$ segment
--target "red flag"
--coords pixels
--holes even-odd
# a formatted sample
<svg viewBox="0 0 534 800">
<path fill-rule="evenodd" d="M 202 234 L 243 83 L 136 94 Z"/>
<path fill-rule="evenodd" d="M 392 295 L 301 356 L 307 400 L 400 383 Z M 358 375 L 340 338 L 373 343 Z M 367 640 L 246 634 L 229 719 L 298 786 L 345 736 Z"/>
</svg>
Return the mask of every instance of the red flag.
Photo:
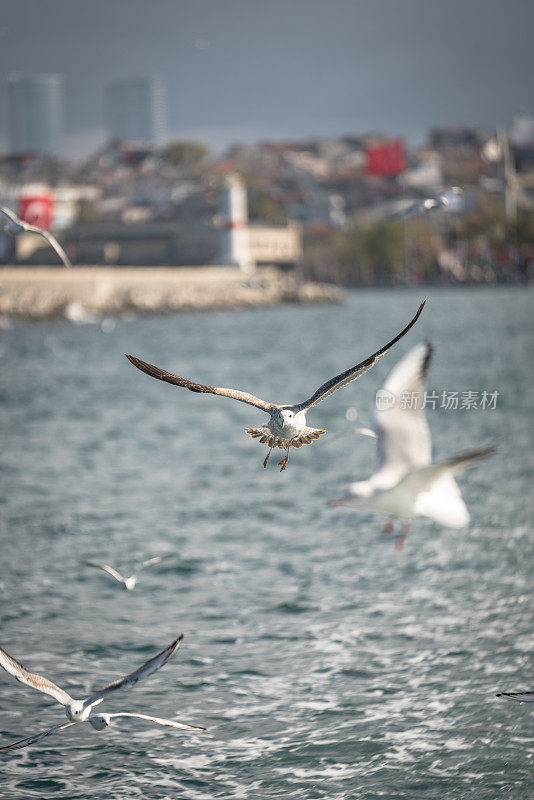
<svg viewBox="0 0 534 800">
<path fill-rule="evenodd" d="M 365 172 L 370 175 L 376 175 L 389 176 L 396 175 L 402 172 L 406 169 L 406 160 L 404 144 L 401 139 L 394 139 L 382 144 L 368 148 L 366 154 L 367 158 Z"/>
<path fill-rule="evenodd" d="M 53 198 L 50 192 L 44 190 L 31 193 L 28 192 L 20 195 L 19 200 L 19 218 L 23 221 L 42 228 L 45 230 L 50 230 L 53 224 Z"/>
</svg>

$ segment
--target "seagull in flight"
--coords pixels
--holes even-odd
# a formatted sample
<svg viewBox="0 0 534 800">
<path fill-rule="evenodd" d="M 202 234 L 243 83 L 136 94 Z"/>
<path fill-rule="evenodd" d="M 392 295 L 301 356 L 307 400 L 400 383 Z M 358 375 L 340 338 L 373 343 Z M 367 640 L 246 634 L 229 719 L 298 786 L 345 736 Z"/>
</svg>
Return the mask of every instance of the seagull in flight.
<svg viewBox="0 0 534 800">
<path fill-rule="evenodd" d="M 504 698 L 521 702 L 534 702 L 534 691 L 526 691 L 522 692 L 509 692 L 499 693 L 495 696 Z"/>
<path fill-rule="evenodd" d="M 21 220 L 7 207 L 0 206 L 0 231 L 14 237 L 26 232 L 40 235 L 46 239 L 56 252 L 61 259 L 65 267 L 71 268 L 72 265 L 67 255 L 55 237 L 47 231 L 37 226 L 31 225 Z"/>
<path fill-rule="evenodd" d="M 93 708 L 99 704 L 110 694 L 118 690 L 132 686 L 157 671 L 171 658 L 178 648 L 183 638 L 182 633 L 169 645 L 130 674 L 116 680 L 84 700 L 75 700 L 66 692 L 44 677 L 25 668 L 4 650 L 0 647 L 0 666 L 22 683 L 32 687 L 52 697 L 64 706 L 68 721 L 55 726 L 45 731 L 0 748 L 0 751 L 21 749 L 76 723 L 88 721 L 95 730 L 100 731 L 109 726 L 113 718 L 128 717 L 143 719 L 160 725 L 187 730 L 205 730 L 205 728 L 142 714 L 126 712 L 107 714 L 95 714 Z"/>
<path fill-rule="evenodd" d="M 432 463 L 430 431 L 423 407 L 423 400 L 429 366 L 432 354 L 432 345 L 424 342 L 411 350 L 394 367 L 382 388 L 378 390 L 371 413 L 373 427 L 377 440 L 377 467 L 369 479 L 351 484 L 346 494 L 339 498 L 331 501 L 331 505 L 347 505 L 363 511 L 374 510 L 390 514 L 385 531 L 393 533 L 397 517 L 407 520 L 417 517 L 427 517 L 445 526 L 462 527 L 468 524 L 469 514 L 454 478 L 455 474 L 494 453 L 494 446 L 485 446 Z M 410 523 L 405 522 L 396 543 L 401 548 Z"/>
<path fill-rule="evenodd" d="M 228 397 L 253 406 L 269 414 L 269 420 L 264 426 L 244 429 L 253 438 L 259 438 L 260 442 L 268 445 L 269 450 L 262 466 L 266 467 L 273 448 L 278 447 L 286 450 L 286 455 L 279 463 L 281 473 L 287 466 L 291 447 L 299 448 L 313 442 L 327 431 L 306 426 L 306 412 L 339 389 L 364 374 L 398 341 L 412 328 L 421 313 L 426 301 L 423 301 L 414 317 L 402 331 L 383 347 L 360 363 L 329 380 L 318 388 L 313 395 L 303 402 L 295 404 L 281 404 L 268 402 L 242 391 L 199 384 L 159 368 L 131 355 L 125 355 L 132 364 L 145 373 L 155 378 L 174 385 L 184 387 L 195 393 L 208 393 Z"/>
<path fill-rule="evenodd" d="M 134 589 L 138 581 L 138 573 L 147 568 L 160 563 L 164 560 L 170 558 L 170 554 L 163 556 L 158 556 L 148 559 L 141 563 L 136 572 L 128 577 L 124 577 L 116 570 L 112 567 L 106 564 L 101 564 L 86 560 L 82 560 L 80 564 L 100 570 L 108 574 L 122 585 L 123 589 L 130 591 Z"/>
<path fill-rule="evenodd" d="M 435 196 L 413 202 L 406 208 L 397 212 L 392 215 L 393 220 L 397 220 L 408 219 L 414 217 L 424 216 L 434 211 L 441 209 L 452 211 L 457 211 L 463 208 L 464 200 L 464 194 L 461 188 L 457 187 L 453 187 Z"/>
</svg>

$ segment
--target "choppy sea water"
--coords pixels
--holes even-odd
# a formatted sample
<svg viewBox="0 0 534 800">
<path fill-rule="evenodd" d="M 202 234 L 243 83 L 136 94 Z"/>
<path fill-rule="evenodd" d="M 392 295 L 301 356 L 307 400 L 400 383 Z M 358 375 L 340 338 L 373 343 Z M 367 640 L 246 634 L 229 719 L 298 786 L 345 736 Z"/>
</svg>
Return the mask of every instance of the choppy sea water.
<svg viewBox="0 0 534 800">
<path fill-rule="evenodd" d="M 173 660 L 148 680 L 107 700 L 102 710 L 153 713 L 207 726 L 207 733 L 190 734 L 123 719 L 102 734 L 80 724 L 19 752 L 0 754 L 2 798 L 241 798 L 364 799 L 529 798 L 534 796 L 534 715 L 532 706 L 496 700 L 495 691 L 534 688 L 534 631 L 532 505 L 532 291 L 514 289 L 369 291 L 354 293 L 343 307 L 299 307 L 130 319 L 78 325 L 66 322 L 15 325 L 1 333 L 1 402 L 4 433 L 1 454 L 1 644 L 27 666 L 41 672 L 79 698 L 139 665 L 183 630 L 185 641 Z M 351 434 L 355 424 L 366 425 L 372 396 L 399 357 L 426 337 L 436 345 L 428 388 L 437 392 L 499 392 L 495 409 L 429 410 L 435 456 L 445 456 L 493 440 L 499 454 L 458 477 L 472 520 L 467 530 L 451 530 L 417 520 L 400 553 L 383 531 L 383 518 L 326 505 L 352 480 L 368 477 L 374 462 L 374 441 Z M 429 301 L 417 326 L 374 369 L 309 412 L 309 424 L 330 429 L 328 437 L 292 453 L 287 471 L 280 475 L 274 458 L 266 471 L 261 466 L 267 449 L 245 435 L 242 428 L 263 422 L 262 411 L 222 398 L 194 394 L 153 380 L 133 368 L 123 356 L 126 351 L 197 380 L 245 389 L 269 400 L 301 401 L 326 379 L 376 350 L 406 324 L 424 295 Z M 61 707 L 0 671 L 0 745 L 62 722 Z M 101 559 L 124 571 L 144 557 L 170 553 L 173 557 L 143 574 L 134 593 L 123 592 L 106 576 L 78 565 L 81 558 Z M 356 424 L 345 419 L 349 406 L 359 412 Z"/>
</svg>

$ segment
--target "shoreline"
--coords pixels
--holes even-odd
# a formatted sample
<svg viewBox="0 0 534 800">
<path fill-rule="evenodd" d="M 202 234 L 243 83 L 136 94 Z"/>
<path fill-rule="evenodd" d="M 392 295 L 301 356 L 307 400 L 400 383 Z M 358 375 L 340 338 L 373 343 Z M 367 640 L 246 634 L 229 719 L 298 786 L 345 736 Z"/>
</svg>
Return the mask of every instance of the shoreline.
<svg viewBox="0 0 534 800">
<path fill-rule="evenodd" d="M 294 276 L 271 267 L 259 268 L 248 276 L 235 267 L 105 267 L 96 265 L 66 269 L 62 267 L 0 267 L 0 316 L 10 319 L 26 321 L 65 318 L 75 321 L 93 317 L 111 317 L 129 313 L 176 313 L 181 311 L 234 309 L 272 306 L 290 303 L 305 304 L 342 303 L 345 296 L 343 290 L 332 285 L 310 282 L 299 282 Z"/>
</svg>

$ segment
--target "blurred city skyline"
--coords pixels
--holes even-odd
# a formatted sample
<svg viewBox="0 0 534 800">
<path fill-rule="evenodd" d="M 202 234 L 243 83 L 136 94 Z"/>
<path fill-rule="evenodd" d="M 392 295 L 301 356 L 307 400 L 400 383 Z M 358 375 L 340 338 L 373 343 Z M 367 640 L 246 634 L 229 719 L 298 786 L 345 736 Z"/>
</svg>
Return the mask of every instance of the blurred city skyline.
<svg viewBox="0 0 534 800">
<path fill-rule="evenodd" d="M 505 126 L 518 111 L 533 112 L 529 81 L 534 59 L 531 43 L 534 7 L 520 0 L 503 5 L 477 0 L 429 4 L 423 0 L 360 2 L 297 0 L 284 4 L 276 0 L 265 6 L 234 0 L 225 3 L 130 0 L 94 1 L 90 6 L 68 1 L 4 0 L 0 36 L 0 63 L 4 77 L 0 89 L 0 152 L 8 152 L 7 74 L 57 73 L 64 76 L 65 87 L 63 153 L 68 158 L 84 157 L 108 139 L 105 120 L 105 88 L 110 82 L 132 78 L 160 76 L 165 86 L 167 113 L 167 138 L 199 139 L 218 152 L 230 143 L 379 130 L 422 142 L 428 128 L 437 125 Z"/>
</svg>

